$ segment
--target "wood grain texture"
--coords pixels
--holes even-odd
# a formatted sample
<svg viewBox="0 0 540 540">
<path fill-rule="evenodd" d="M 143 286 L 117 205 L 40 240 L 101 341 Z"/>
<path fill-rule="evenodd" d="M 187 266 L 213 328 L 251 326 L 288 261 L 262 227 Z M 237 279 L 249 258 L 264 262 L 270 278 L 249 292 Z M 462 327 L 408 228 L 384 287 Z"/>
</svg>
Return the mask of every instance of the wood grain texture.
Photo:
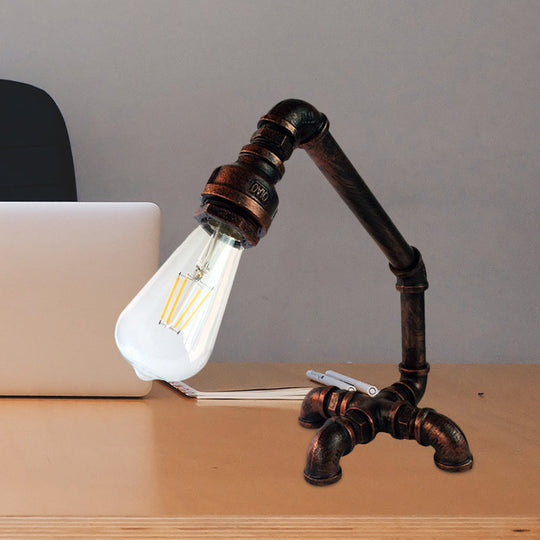
<svg viewBox="0 0 540 540">
<path fill-rule="evenodd" d="M 206 537 L 263 537 L 263 533 L 284 539 L 296 527 L 296 539 L 322 530 L 328 538 L 341 527 L 348 527 L 347 537 L 404 537 L 405 532 L 417 538 L 450 538 L 454 529 L 463 538 L 506 538 L 537 534 L 540 511 L 540 431 L 537 418 L 540 365 L 433 365 L 423 404 L 455 419 L 467 436 L 476 462 L 472 471 L 459 474 L 444 473 L 433 465 L 433 449 L 382 434 L 369 444 L 359 446 L 342 459 L 343 479 L 333 486 L 318 488 L 305 483 L 302 474 L 307 449 L 313 433 L 297 425 L 299 402 L 200 402 L 185 397 L 158 383 L 146 399 L 53 399 L 3 398 L 1 404 L 2 443 L 0 447 L 0 537 L 25 537 L 50 532 L 49 537 L 59 537 L 62 530 L 70 535 L 171 537 L 175 531 L 189 537 L 206 531 Z M 305 384 L 304 373 L 308 366 L 322 371 L 329 366 L 282 364 L 245 365 L 215 364 L 205 370 L 210 385 L 212 377 L 226 385 L 236 378 L 279 382 L 284 379 Z M 384 364 L 332 365 L 336 369 L 381 387 L 397 379 L 396 367 Z"/>
<path fill-rule="evenodd" d="M 78 538 L 202 538 L 212 539 L 253 538 L 262 539 L 266 538 L 295 539 L 318 537 L 328 539 L 359 538 L 366 539 L 405 538 L 424 539 L 469 539 L 490 540 L 510 538 L 517 539 L 539 538 L 540 532 L 540 518 L 424 518 L 326 517 L 320 520 L 312 516 L 288 517 L 246 517 L 242 516 L 208 517 L 193 518 L 186 517 L 176 518 L 1 518 L 0 523 L 0 538 L 57 538 L 61 537 Z"/>
</svg>

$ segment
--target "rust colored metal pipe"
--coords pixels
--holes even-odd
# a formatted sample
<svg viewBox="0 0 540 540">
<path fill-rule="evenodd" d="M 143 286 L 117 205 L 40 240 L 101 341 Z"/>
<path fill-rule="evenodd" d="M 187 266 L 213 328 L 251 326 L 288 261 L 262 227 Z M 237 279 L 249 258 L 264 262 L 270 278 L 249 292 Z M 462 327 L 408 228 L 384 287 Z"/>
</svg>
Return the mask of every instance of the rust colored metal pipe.
<svg viewBox="0 0 540 540">
<path fill-rule="evenodd" d="M 304 476 L 308 482 L 324 486 L 338 481 L 341 476 L 340 458 L 351 451 L 355 445 L 368 443 L 381 431 L 400 439 L 416 439 L 420 444 L 434 446 L 436 466 L 447 471 L 461 471 L 471 469 L 473 460 L 465 436 L 454 422 L 430 409 L 416 408 L 425 391 L 429 367 L 426 360 L 424 291 L 428 288 L 426 270 L 419 251 L 408 244 L 330 133 L 328 119 L 307 102 L 291 99 L 280 102 L 261 118 L 249 144 L 243 147 L 236 162 L 215 169 L 202 192 L 201 207 L 195 216 L 202 226 L 210 229 L 215 221 L 226 224 L 243 247 L 254 247 L 266 234 L 276 213 L 279 202 L 275 186 L 285 172 L 284 163 L 297 147 L 305 149 L 311 158 L 374 240 L 389 261 L 390 269 L 397 278 L 396 288 L 400 292 L 401 312 L 402 359 L 399 365 L 400 379 L 372 398 L 358 392 L 344 392 L 332 387 L 317 388 L 306 396 L 300 412 L 299 422 L 304 427 L 320 429 L 313 439 L 308 454 Z"/>
<path fill-rule="evenodd" d="M 399 269 L 407 269 L 415 263 L 415 255 L 413 249 L 405 240 L 394 224 L 337 143 L 329 131 L 328 126 L 316 137 L 301 146 L 308 154 L 377 244 L 392 266 Z"/>
<path fill-rule="evenodd" d="M 465 435 L 453 421 L 429 408 L 419 409 L 402 398 L 393 385 L 381 391 L 376 397 L 369 397 L 357 392 L 348 392 L 332 387 L 318 388 L 309 393 L 304 401 L 300 413 L 299 422 L 303 427 L 312 428 L 321 426 L 310 445 L 303 475 L 307 481 L 315 485 L 326 485 L 337 482 L 341 477 L 340 457 L 349 453 L 356 444 L 367 444 L 380 432 L 385 432 L 397 439 L 414 439 L 423 446 L 431 446 L 435 449 L 434 462 L 440 469 L 450 472 L 458 472 L 471 469 L 473 460 Z"/>
<path fill-rule="evenodd" d="M 316 436 L 313 438 L 308 451 L 307 460 L 304 472 L 304 476 L 307 481 L 315 485 L 327 485 L 332 484 L 341 479 L 342 473 L 340 462 L 341 457 L 351 452 L 356 444 L 353 425 L 345 418 L 330 418 L 324 425 L 324 429 L 319 430 Z"/>
</svg>

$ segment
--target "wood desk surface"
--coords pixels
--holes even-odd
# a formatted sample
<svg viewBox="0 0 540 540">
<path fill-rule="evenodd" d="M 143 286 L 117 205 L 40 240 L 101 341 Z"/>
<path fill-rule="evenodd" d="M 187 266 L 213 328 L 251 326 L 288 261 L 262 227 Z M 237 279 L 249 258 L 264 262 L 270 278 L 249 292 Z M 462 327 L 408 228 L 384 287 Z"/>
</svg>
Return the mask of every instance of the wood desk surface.
<svg viewBox="0 0 540 540">
<path fill-rule="evenodd" d="M 0 458 L 0 537 L 73 534 L 103 537 L 115 534 L 125 538 L 185 536 L 191 538 L 279 537 L 374 538 L 540 538 L 540 432 L 538 424 L 540 365 L 432 365 L 427 391 L 420 405 L 433 408 L 453 419 L 465 432 L 475 459 L 472 471 L 455 474 L 442 472 L 433 464 L 433 448 L 379 434 L 370 444 L 358 446 L 341 460 L 343 479 L 333 486 L 317 487 L 307 484 L 302 475 L 307 449 L 314 432 L 300 427 L 297 422 L 300 402 L 219 402 L 188 399 L 160 383 L 155 383 L 150 394 L 142 399 L 0 398 L 1 435 Z M 204 371 L 205 378 L 228 381 L 254 376 L 270 381 L 279 378 L 305 384 L 304 371 L 317 365 L 289 364 L 209 364 Z M 398 379 L 397 366 L 389 364 L 336 365 L 328 366 L 383 387 Z"/>
</svg>

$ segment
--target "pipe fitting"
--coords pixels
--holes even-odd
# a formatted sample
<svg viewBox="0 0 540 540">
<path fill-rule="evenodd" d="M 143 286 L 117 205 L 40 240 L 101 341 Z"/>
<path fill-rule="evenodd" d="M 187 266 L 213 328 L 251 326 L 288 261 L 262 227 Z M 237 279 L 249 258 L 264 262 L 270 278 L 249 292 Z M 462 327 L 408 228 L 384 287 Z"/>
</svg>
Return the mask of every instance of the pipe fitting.
<svg viewBox="0 0 540 540">
<path fill-rule="evenodd" d="M 415 393 L 409 386 L 400 381 L 380 391 L 375 397 L 370 397 L 358 392 L 350 392 L 339 390 L 335 387 L 323 387 L 312 390 L 306 397 L 302 405 L 299 421 L 303 427 L 321 427 L 313 439 L 306 458 L 305 479 L 312 484 L 325 485 L 336 482 L 341 478 L 340 458 L 350 452 L 356 444 L 365 444 L 373 440 L 378 432 L 386 432 L 396 439 L 414 439 L 423 446 L 431 445 L 435 450 L 434 461 L 440 469 L 451 472 L 461 472 L 472 468 L 473 459 L 466 438 L 458 426 L 448 418 L 428 408 L 419 409 L 414 405 Z"/>
<path fill-rule="evenodd" d="M 435 450 L 434 461 L 438 468 L 450 472 L 459 472 L 469 470 L 473 467 L 473 458 L 466 437 L 457 425 L 447 417 L 429 408 L 425 408 L 418 411 L 409 426 L 409 434 L 416 439 L 418 443 L 424 446 L 431 445 Z"/>
<path fill-rule="evenodd" d="M 232 164 L 219 167 L 213 172 L 202 193 L 201 200 L 201 206 L 195 215 L 198 222 L 206 229 L 210 229 L 210 223 L 214 220 L 224 223 L 235 231 L 238 244 L 246 248 L 256 245 L 260 239 L 265 236 L 276 213 L 279 201 L 274 184 L 279 175 L 279 171 L 261 160 L 257 161 L 249 158 L 240 157 L 238 161 Z"/>
<path fill-rule="evenodd" d="M 327 413 L 326 401 L 336 395 L 338 391 L 337 387 L 329 386 L 324 387 L 319 387 L 315 388 L 308 393 L 303 400 L 298 420 L 300 425 L 303 427 L 311 429 L 321 427 L 329 416 Z"/>
<path fill-rule="evenodd" d="M 279 126 L 293 136 L 295 141 L 295 146 L 299 146 L 307 144 L 310 140 L 318 136 L 328 123 L 326 117 L 310 104 L 302 100 L 296 99 L 287 99 L 279 103 L 270 110 L 269 113 L 261 118 L 258 125 L 259 127 L 267 123 L 271 123 Z"/>
<path fill-rule="evenodd" d="M 427 275 L 425 266 L 421 255 L 417 248 L 411 246 L 414 256 L 414 261 L 412 265 L 404 269 L 401 269 L 389 264 L 390 269 L 397 278 L 396 288 L 399 292 L 406 293 L 417 293 L 425 291 L 428 287 Z"/>
<path fill-rule="evenodd" d="M 327 420 L 312 440 L 308 453 L 304 474 L 306 481 L 314 485 L 320 486 L 332 484 L 340 480 L 342 473 L 340 462 L 341 457 L 351 452 L 356 444 L 354 430 L 348 418 L 336 417 Z"/>
<path fill-rule="evenodd" d="M 399 370 L 401 374 L 399 383 L 394 383 L 406 388 L 411 396 L 405 399 L 413 405 L 418 404 L 423 396 L 427 385 L 428 375 L 431 366 L 426 362 L 424 368 L 416 369 L 410 369 L 406 368 L 402 361 L 399 365 Z"/>
<path fill-rule="evenodd" d="M 238 239 L 237 244 L 245 248 L 254 247 L 265 236 L 277 211 L 279 200 L 274 186 L 282 177 L 285 171 L 283 163 L 289 158 L 296 147 L 316 136 L 327 124 L 326 117 L 309 104 L 301 100 L 289 99 L 279 103 L 266 115 L 259 120 L 257 130 L 252 136 L 249 144 L 243 147 L 236 162 L 216 168 L 201 193 L 201 206 L 194 216 L 207 231 L 211 229 L 210 223 L 216 220 L 227 225 Z"/>
</svg>

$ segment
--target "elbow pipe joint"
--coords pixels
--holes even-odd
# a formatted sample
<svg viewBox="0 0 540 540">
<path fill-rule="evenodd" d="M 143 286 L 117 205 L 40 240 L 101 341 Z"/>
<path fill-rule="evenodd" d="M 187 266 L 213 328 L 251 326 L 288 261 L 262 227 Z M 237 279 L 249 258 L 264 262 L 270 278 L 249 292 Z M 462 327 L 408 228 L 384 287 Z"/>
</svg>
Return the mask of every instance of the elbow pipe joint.
<svg viewBox="0 0 540 540">
<path fill-rule="evenodd" d="M 306 481 L 314 485 L 320 486 L 333 484 L 341 478 L 342 474 L 340 463 L 341 457 L 351 452 L 356 443 L 354 429 L 350 421 L 346 418 L 339 418 L 335 417 L 327 420 L 312 440 L 308 453 L 304 474 Z"/>
<path fill-rule="evenodd" d="M 397 277 L 396 288 L 400 293 L 420 293 L 424 291 L 428 288 L 427 274 L 424 262 L 420 253 L 417 248 L 410 246 L 413 251 L 414 261 L 412 265 L 404 269 L 395 268 L 391 263 L 389 266 L 391 271 Z"/>
<path fill-rule="evenodd" d="M 419 444 L 426 446 L 431 445 L 435 450 L 434 461 L 438 468 L 450 472 L 456 472 L 465 471 L 471 469 L 473 464 L 473 458 L 469 448 L 467 440 L 464 434 L 458 426 L 451 420 L 447 417 L 431 409 L 427 408 L 419 410 L 410 426 L 413 431 L 412 434 Z"/>
<path fill-rule="evenodd" d="M 431 446 L 435 449 L 434 460 L 437 467 L 447 472 L 460 472 L 470 470 L 473 465 L 473 458 L 466 438 L 463 432 L 452 420 L 430 408 L 419 409 L 405 404 L 398 404 L 395 408 L 391 417 L 392 426 L 390 432 L 393 437 L 399 439 L 414 439 L 423 446 Z"/>
<path fill-rule="evenodd" d="M 319 387 L 315 388 L 308 393 L 304 399 L 302 404 L 298 421 L 301 426 L 310 429 L 318 428 L 322 426 L 330 415 L 328 406 L 330 400 L 336 403 L 339 399 L 339 391 L 337 387 L 329 386 L 324 387 Z"/>
<path fill-rule="evenodd" d="M 401 374 L 399 382 L 395 383 L 393 386 L 399 387 L 405 391 L 405 395 L 404 399 L 413 405 L 417 405 L 423 396 L 427 385 L 428 375 L 430 368 L 428 362 L 423 369 L 409 369 L 404 366 L 403 363 L 399 363 L 399 369 Z"/>
<path fill-rule="evenodd" d="M 288 99 L 279 103 L 270 110 L 268 114 L 264 116 L 259 120 L 258 127 L 261 128 L 267 124 L 273 124 L 281 127 L 283 131 L 293 136 L 295 142 L 295 146 L 302 146 L 307 144 L 328 128 L 327 117 L 310 104 L 304 101 L 296 99 Z"/>
</svg>

